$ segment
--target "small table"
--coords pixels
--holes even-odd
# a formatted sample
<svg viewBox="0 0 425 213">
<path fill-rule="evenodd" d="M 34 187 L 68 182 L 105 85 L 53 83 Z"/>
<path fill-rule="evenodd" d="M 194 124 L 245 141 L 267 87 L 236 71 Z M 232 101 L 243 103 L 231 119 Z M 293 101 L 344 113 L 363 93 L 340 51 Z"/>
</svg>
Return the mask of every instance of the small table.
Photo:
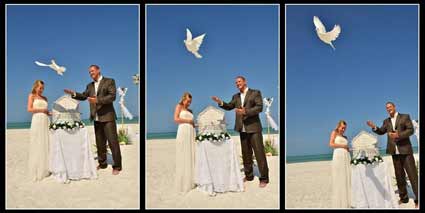
<svg viewBox="0 0 425 213">
<path fill-rule="evenodd" d="M 205 140 L 201 142 L 197 142 L 196 161 L 196 167 L 195 182 L 198 186 L 198 190 L 206 192 L 211 195 L 215 195 L 215 192 L 222 192 L 231 191 L 240 192 L 244 190 L 244 187 L 238 159 L 236 152 L 235 144 L 231 138 L 220 142 L 213 142 Z"/>
<path fill-rule="evenodd" d="M 50 132 L 50 154 L 49 163 L 50 171 L 55 179 L 60 182 L 66 183 L 71 180 L 88 179 L 96 179 L 97 177 L 95 161 L 91 149 L 87 128 L 86 127 L 72 131 L 66 131 L 62 129 L 52 130 Z"/>
<path fill-rule="evenodd" d="M 391 177 L 388 175 L 387 170 L 385 163 L 380 163 L 376 164 L 364 164 L 352 165 L 352 206 L 355 208 L 398 208 L 397 198 L 392 184 Z"/>
</svg>

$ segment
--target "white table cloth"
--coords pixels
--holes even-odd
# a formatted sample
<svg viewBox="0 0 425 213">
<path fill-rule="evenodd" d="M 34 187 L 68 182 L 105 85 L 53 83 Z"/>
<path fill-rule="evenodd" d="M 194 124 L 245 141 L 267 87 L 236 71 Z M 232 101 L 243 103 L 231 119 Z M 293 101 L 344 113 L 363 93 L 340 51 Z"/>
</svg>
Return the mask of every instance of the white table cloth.
<svg viewBox="0 0 425 213">
<path fill-rule="evenodd" d="M 54 178 L 60 182 L 66 183 L 71 180 L 88 179 L 96 179 L 97 177 L 95 161 L 93 155 L 86 126 L 83 128 L 70 132 L 60 129 L 50 131 L 50 170 Z"/>
<path fill-rule="evenodd" d="M 380 163 L 376 164 L 364 164 L 352 165 L 352 206 L 355 208 L 398 208 L 398 203 L 394 189 L 392 185 L 391 177 L 387 170 L 385 163 Z"/>
<path fill-rule="evenodd" d="M 232 139 L 231 139 L 220 142 L 213 142 L 207 141 L 197 142 L 196 163 L 195 182 L 198 186 L 198 190 L 206 192 L 210 194 L 214 194 L 217 192 L 221 192 L 232 191 L 239 192 L 243 191 L 243 178 L 240 171 L 240 167 L 236 151 L 235 144 Z"/>
</svg>

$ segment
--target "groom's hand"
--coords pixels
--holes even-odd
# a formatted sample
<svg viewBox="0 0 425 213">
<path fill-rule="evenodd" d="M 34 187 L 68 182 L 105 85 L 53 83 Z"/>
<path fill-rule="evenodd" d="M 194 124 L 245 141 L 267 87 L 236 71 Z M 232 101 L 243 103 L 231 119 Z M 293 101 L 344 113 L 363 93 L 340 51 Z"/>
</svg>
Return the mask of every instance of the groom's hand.
<svg viewBox="0 0 425 213">
<path fill-rule="evenodd" d="M 399 136 L 398 132 L 390 132 L 389 134 L 390 138 L 395 139 L 399 138 Z"/>
<path fill-rule="evenodd" d="M 218 97 L 214 96 L 212 96 L 212 100 L 219 104 L 223 103 L 222 102 Z"/>
<path fill-rule="evenodd" d="M 367 125 L 372 128 L 374 129 L 376 126 L 372 121 L 367 121 Z"/>
<path fill-rule="evenodd" d="M 64 92 L 68 94 L 73 95 L 75 92 L 73 90 L 65 89 L 64 88 Z"/>
<path fill-rule="evenodd" d="M 91 103 L 96 104 L 97 102 L 97 98 L 94 96 L 90 96 L 92 97 L 88 97 L 88 101 Z"/>
<path fill-rule="evenodd" d="M 243 115 L 247 114 L 246 113 L 246 111 L 244 107 L 239 108 L 235 109 L 236 113 Z"/>
</svg>

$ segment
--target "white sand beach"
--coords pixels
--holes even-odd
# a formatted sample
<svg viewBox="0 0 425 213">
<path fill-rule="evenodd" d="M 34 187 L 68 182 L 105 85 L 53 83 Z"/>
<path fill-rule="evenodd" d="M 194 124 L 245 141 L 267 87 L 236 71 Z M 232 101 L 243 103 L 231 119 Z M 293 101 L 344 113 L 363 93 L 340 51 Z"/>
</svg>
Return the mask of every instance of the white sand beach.
<svg viewBox="0 0 425 213">
<path fill-rule="evenodd" d="M 7 146 L 6 167 L 6 185 L 6 208 L 107 208 L 112 209 L 127 208 L 140 209 L 140 175 L 139 124 L 125 124 L 128 128 L 132 141 L 132 145 L 120 145 L 123 169 L 119 175 L 112 175 L 112 168 L 110 164 L 107 169 L 98 171 L 98 179 L 92 180 L 86 180 L 72 181 L 68 184 L 59 183 L 51 176 L 46 178 L 39 182 L 31 182 L 26 174 L 28 161 L 28 149 L 30 141 L 30 134 L 29 129 L 10 129 L 6 130 Z M 94 126 L 87 126 L 91 142 L 95 143 Z"/>
<path fill-rule="evenodd" d="M 331 208 L 331 175 L 330 177 L 331 169 L 331 161 L 319 161 L 315 162 L 295 163 L 286 164 L 285 190 L 285 208 Z M 391 156 L 386 156 L 382 158 L 387 168 L 388 174 L 392 177 L 394 177 L 394 169 Z M 413 199 L 414 195 L 410 187 L 408 190 L 410 199 L 409 203 L 400 205 L 400 208 L 414 208 L 414 203 Z M 395 179 L 392 178 L 394 190 L 397 190 L 397 185 L 395 185 Z M 414 159 L 419 161 L 418 154 L 414 154 Z M 396 195 L 397 199 L 399 198 L 397 193 Z"/>
<path fill-rule="evenodd" d="M 174 191 L 175 161 L 175 139 L 155 139 L 153 140 L 147 140 L 147 151 L 146 163 L 147 167 L 146 176 L 147 180 L 146 191 L 146 197 L 147 201 L 146 208 L 247 208 L 251 209 L 260 208 L 279 208 L 279 156 L 273 156 L 267 157 L 269 172 L 270 183 L 264 188 L 260 188 L 258 177 L 255 177 L 254 181 L 249 182 L 245 182 L 245 191 L 237 193 L 235 192 L 217 193 L 216 197 L 212 197 L 195 189 L 184 195 L 179 195 Z M 240 141 L 239 136 L 231 136 L 236 145 L 238 154 L 241 155 Z M 267 139 L 266 134 L 263 139 Z"/>
</svg>

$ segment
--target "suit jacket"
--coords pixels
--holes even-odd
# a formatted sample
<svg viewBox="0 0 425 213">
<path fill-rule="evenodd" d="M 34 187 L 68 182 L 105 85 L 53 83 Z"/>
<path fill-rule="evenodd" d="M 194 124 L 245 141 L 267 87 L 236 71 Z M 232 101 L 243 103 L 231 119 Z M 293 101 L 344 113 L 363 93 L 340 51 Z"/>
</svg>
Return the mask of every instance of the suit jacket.
<svg viewBox="0 0 425 213">
<path fill-rule="evenodd" d="M 395 124 L 395 131 L 399 133 L 399 138 L 394 140 L 387 136 L 387 146 L 386 153 L 389 154 L 394 155 L 396 151 L 396 146 L 397 146 L 400 154 L 413 154 L 411 143 L 409 138 L 414 132 L 413 124 L 408 114 L 404 114 L 398 113 Z M 377 127 L 376 130 L 372 130 L 376 133 L 380 135 L 393 131 L 393 128 L 390 117 L 389 117 L 383 121 L 382 127 Z"/>
<path fill-rule="evenodd" d="M 241 132 L 243 124 L 245 127 L 245 131 L 248 133 L 262 132 L 262 127 L 261 122 L 259 117 L 259 113 L 262 112 L 263 106 L 263 102 L 260 90 L 248 89 L 247 93 L 244 100 L 243 106 L 246 110 L 246 115 L 236 114 L 235 131 Z M 226 110 L 231 110 L 235 108 L 240 108 L 242 105 L 240 95 L 240 93 L 236 93 L 238 94 L 233 95 L 232 100 L 228 103 L 223 102 L 223 105 L 220 107 Z"/>
<path fill-rule="evenodd" d="M 110 78 L 103 77 L 98 86 L 97 94 L 95 94 L 95 89 L 94 82 L 89 83 L 86 87 L 85 91 L 81 93 L 77 93 L 73 98 L 79 100 L 85 100 L 91 96 L 97 96 L 97 103 L 95 104 L 90 103 L 90 120 L 94 120 L 97 112 L 99 122 L 104 122 L 116 120 L 116 114 L 113 106 L 113 102 L 116 98 L 116 88 L 114 79 Z"/>
</svg>

